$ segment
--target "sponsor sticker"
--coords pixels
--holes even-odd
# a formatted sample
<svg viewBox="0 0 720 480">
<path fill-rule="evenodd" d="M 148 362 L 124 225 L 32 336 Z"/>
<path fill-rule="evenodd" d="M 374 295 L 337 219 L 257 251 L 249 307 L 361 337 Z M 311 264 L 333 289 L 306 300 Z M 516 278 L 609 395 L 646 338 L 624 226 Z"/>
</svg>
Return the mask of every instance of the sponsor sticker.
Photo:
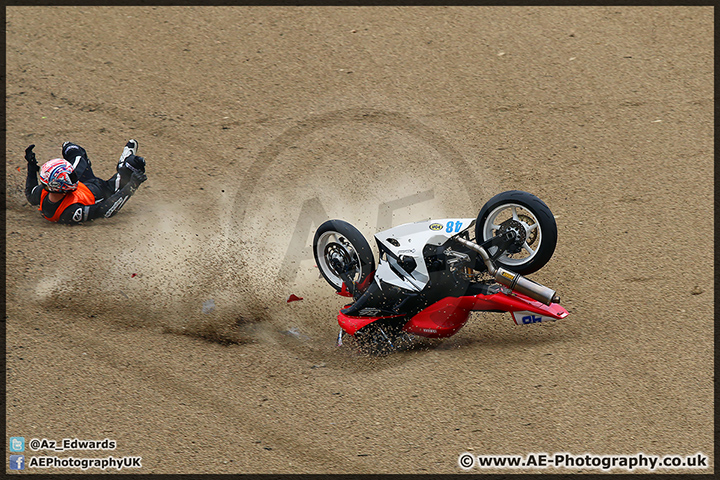
<svg viewBox="0 0 720 480">
<path fill-rule="evenodd" d="M 434 223 L 430 225 L 429 224 L 429 229 L 430 229 L 434 231 L 438 231 L 443 229 L 443 225 L 442 225 L 438 223 Z"/>
<path fill-rule="evenodd" d="M 551 321 L 556 321 L 555 318 L 550 317 L 527 311 L 515 311 L 511 313 L 512 317 L 516 325 L 526 325 Z"/>
</svg>

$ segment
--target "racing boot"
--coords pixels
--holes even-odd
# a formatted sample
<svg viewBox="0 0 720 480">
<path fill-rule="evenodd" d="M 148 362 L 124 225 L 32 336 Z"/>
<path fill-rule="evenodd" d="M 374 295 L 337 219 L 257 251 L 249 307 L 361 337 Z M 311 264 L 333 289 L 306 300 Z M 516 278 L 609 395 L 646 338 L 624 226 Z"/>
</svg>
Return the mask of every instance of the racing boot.
<svg viewBox="0 0 720 480">
<path fill-rule="evenodd" d="M 131 155 L 137 155 L 138 143 L 135 139 L 130 139 L 126 144 L 120 157 L 118 164 L 117 170 L 119 170 L 121 166 L 127 158 Z"/>
<path fill-rule="evenodd" d="M 62 144 L 62 157 L 72 165 L 76 175 L 80 181 L 84 181 L 88 178 L 94 177 L 91 167 L 91 163 L 84 148 L 69 141 L 67 141 Z"/>
<path fill-rule="evenodd" d="M 115 187 L 116 191 L 124 186 L 130 179 L 134 171 L 135 172 L 145 172 L 146 163 L 144 158 L 136 155 L 138 147 L 138 141 L 131 139 L 126 143 L 116 168 L 117 172 L 118 172 L 115 181 Z"/>
</svg>

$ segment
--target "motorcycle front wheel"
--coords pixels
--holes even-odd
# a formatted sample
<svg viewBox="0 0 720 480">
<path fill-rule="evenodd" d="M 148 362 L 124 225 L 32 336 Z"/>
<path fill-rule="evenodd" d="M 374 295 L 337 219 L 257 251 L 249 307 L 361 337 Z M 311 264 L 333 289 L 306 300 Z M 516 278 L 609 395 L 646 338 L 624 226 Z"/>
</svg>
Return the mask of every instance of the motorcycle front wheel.
<svg viewBox="0 0 720 480">
<path fill-rule="evenodd" d="M 375 268 L 374 256 L 369 244 L 362 234 L 353 225 L 341 220 L 328 220 L 319 227 L 314 236 L 313 245 L 313 251 L 315 260 L 320 272 L 327 282 L 337 291 L 341 291 L 343 282 L 340 274 L 347 274 L 353 283 L 358 284 L 363 283 Z"/>
<path fill-rule="evenodd" d="M 547 205 L 535 195 L 520 190 L 512 190 L 495 195 L 480 210 L 475 227 L 476 242 L 481 243 L 509 230 L 515 231 L 517 240 L 508 251 L 503 252 L 496 258 L 495 263 L 518 274 L 525 275 L 535 272 L 544 266 L 553 255 L 557 241 L 557 227 L 554 216 Z M 497 254 L 498 247 L 490 247 L 487 252 L 492 256 Z"/>
</svg>

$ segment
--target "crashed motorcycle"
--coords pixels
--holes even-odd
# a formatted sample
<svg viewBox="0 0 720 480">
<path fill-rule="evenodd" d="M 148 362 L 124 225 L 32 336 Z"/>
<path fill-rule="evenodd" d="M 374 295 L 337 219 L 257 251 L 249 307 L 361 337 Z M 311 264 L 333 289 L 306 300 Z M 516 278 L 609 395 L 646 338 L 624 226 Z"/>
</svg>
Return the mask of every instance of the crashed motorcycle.
<svg viewBox="0 0 720 480">
<path fill-rule="evenodd" d="M 372 248 L 357 228 L 342 220 L 328 220 L 318 227 L 313 240 L 314 257 L 321 274 L 338 294 L 353 299 L 340 310 L 337 318 L 341 329 L 338 338 L 339 346 L 347 333 L 364 349 L 377 352 L 392 351 L 413 335 L 434 338 L 450 337 L 462 328 L 473 311 L 508 312 L 517 326 L 564 319 L 568 314 L 555 291 L 525 277 L 544 266 L 553 255 L 557 240 L 557 228 L 554 216 L 543 201 L 528 192 L 513 190 L 498 194 L 486 202 L 476 218 L 448 218 L 415 222 L 394 227 L 374 235 L 379 253 L 377 269 Z"/>
</svg>

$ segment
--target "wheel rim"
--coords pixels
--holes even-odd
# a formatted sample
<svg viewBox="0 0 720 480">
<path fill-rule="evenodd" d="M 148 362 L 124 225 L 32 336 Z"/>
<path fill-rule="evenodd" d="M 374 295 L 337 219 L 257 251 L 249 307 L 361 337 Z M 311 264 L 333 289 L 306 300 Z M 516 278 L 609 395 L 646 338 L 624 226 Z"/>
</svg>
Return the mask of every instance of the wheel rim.
<svg viewBox="0 0 720 480">
<path fill-rule="evenodd" d="M 542 241 L 542 229 L 538 220 L 534 213 L 525 206 L 514 203 L 501 205 L 490 212 L 483 226 L 483 240 L 488 240 L 504 229 L 514 229 L 518 231 L 519 237 L 523 240 L 518 253 L 504 253 L 498 258 L 502 263 L 509 266 L 514 266 L 527 264 L 538 254 Z M 491 247 L 487 251 L 493 256 L 497 251 L 497 247 Z"/>
<path fill-rule="evenodd" d="M 353 282 L 358 282 L 361 272 L 359 256 L 353 245 L 349 242 L 345 236 L 335 231 L 329 231 L 322 234 L 317 241 L 317 256 L 319 267 L 329 281 L 335 285 L 338 290 L 342 287 L 343 281 L 340 277 L 337 270 L 333 265 L 333 260 L 339 261 L 344 263 L 354 261 L 357 266 L 354 270 L 350 270 L 348 274 Z"/>
</svg>

